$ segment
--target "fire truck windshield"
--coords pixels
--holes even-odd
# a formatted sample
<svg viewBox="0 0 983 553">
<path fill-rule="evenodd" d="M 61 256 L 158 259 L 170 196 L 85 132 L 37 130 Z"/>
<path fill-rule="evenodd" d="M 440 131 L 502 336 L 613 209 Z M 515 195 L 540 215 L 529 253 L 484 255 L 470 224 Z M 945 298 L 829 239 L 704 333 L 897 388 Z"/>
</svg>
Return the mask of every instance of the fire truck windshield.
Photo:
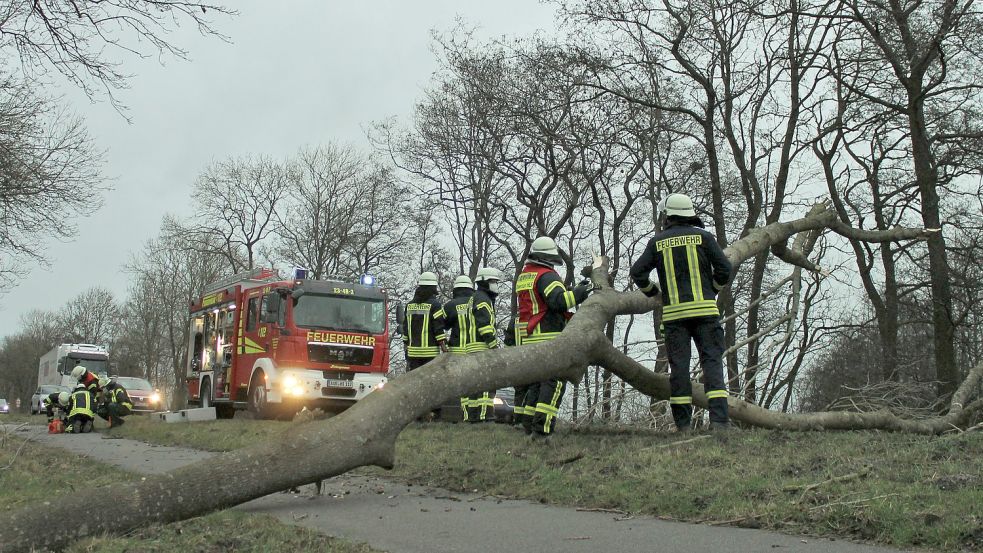
<svg viewBox="0 0 983 553">
<path fill-rule="evenodd" d="M 380 299 L 345 297 L 307 293 L 294 300 L 293 317 L 296 327 L 311 328 L 379 334 L 385 331 L 386 314 L 384 302 Z"/>
</svg>

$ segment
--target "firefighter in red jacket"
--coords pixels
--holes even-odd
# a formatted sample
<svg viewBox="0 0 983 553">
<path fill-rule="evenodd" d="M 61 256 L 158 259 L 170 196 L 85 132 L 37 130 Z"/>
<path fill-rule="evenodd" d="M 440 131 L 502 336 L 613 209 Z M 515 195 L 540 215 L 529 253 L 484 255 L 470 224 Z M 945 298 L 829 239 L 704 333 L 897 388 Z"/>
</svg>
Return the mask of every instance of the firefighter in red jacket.
<svg viewBox="0 0 983 553">
<path fill-rule="evenodd" d="M 446 349 L 445 312 L 437 297 L 438 277 L 434 272 L 423 272 L 418 278 L 418 285 L 411 302 L 407 304 L 405 318 L 399 330 L 406 346 L 407 360 L 407 372 L 411 371 L 431 361 Z"/>
<path fill-rule="evenodd" d="M 553 238 L 543 236 L 533 241 L 527 261 L 515 284 L 519 312 L 517 336 L 521 345 L 541 343 L 556 338 L 564 328 L 572 315 L 569 311 L 587 299 L 591 288 L 590 284 L 582 284 L 571 290 L 567 289 L 553 266 L 563 262 Z M 530 385 L 526 390 L 524 428 L 535 437 L 549 436 L 553 431 L 565 388 L 565 381 L 554 378 Z"/>
<path fill-rule="evenodd" d="M 75 380 L 93 395 L 102 390 L 99 384 L 99 377 L 90 371 L 88 371 L 82 364 L 77 364 L 72 370 L 71 375 Z"/>
<path fill-rule="evenodd" d="M 689 430 L 692 416 L 692 391 L 690 371 L 691 340 L 697 345 L 704 376 L 704 388 L 708 402 L 711 429 L 729 429 L 726 386 L 723 376 L 722 355 L 724 351 L 724 337 L 715 295 L 728 284 L 732 270 L 731 264 L 712 234 L 704 229 L 702 221 L 698 218 L 690 198 L 682 194 L 669 194 L 660 205 L 662 228 L 648 243 L 641 256 L 631 267 L 630 276 L 642 292 L 651 297 L 661 293 L 663 306 L 662 323 L 670 370 L 670 407 L 677 429 Z M 649 278 L 651 270 L 656 270 L 661 287 Z"/>
<path fill-rule="evenodd" d="M 470 310 L 472 319 L 468 347 L 468 353 L 475 353 L 498 347 L 496 324 L 495 300 L 499 292 L 500 272 L 496 269 L 489 267 L 482 267 L 478 272 L 475 278 L 476 289 L 471 297 Z M 494 422 L 494 405 L 495 391 L 480 393 L 466 398 L 468 404 L 464 411 L 466 421 L 474 423 L 485 422 Z"/>
</svg>

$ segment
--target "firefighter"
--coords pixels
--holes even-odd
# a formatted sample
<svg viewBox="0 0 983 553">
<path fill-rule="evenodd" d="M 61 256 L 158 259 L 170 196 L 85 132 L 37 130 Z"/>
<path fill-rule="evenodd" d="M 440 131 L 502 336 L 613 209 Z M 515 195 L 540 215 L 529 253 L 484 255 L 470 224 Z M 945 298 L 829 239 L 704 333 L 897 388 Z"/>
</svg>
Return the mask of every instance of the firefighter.
<svg viewBox="0 0 983 553">
<path fill-rule="evenodd" d="M 452 354 L 457 355 L 467 354 L 469 340 L 473 318 L 471 314 L 471 301 L 474 291 L 471 279 L 464 274 L 454 279 L 452 297 L 443 307 L 446 315 L 448 351 Z M 461 397 L 460 402 L 464 420 L 468 420 L 468 412 L 467 408 L 471 406 L 471 400 L 467 397 Z"/>
<path fill-rule="evenodd" d="M 125 422 L 123 417 L 127 416 L 132 413 L 133 405 L 131 399 L 123 386 L 117 382 L 113 381 L 108 378 L 103 378 L 99 380 L 99 385 L 102 389 L 102 400 L 96 410 L 96 414 L 109 422 L 109 427 L 112 428 L 122 426 Z"/>
<path fill-rule="evenodd" d="M 473 322 L 470 328 L 468 348 L 468 353 L 475 353 L 498 347 L 496 325 L 495 300 L 499 293 L 499 284 L 502 276 L 498 270 L 490 267 L 482 267 L 478 272 L 475 279 L 476 289 L 472 296 L 470 307 L 470 312 Z M 465 420 L 472 423 L 487 422 L 494 422 L 494 405 L 495 391 L 480 393 L 465 399 L 469 403 L 466 410 Z"/>
<path fill-rule="evenodd" d="M 47 416 L 47 422 L 50 423 L 55 419 L 55 411 L 57 408 L 60 412 L 60 417 L 63 421 L 67 418 L 66 415 L 69 406 L 70 396 L 69 392 L 55 392 L 44 397 L 43 402 Z"/>
<path fill-rule="evenodd" d="M 517 428 L 522 428 L 523 422 L 527 414 L 525 405 L 526 395 L 528 389 L 528 385 L 519 386 L 517 384 L 514 388 L 513 415 L 511 423 Z M 506 330 L 505 336 L 503 341 L 505 346 L 512 347 L 518 345 L 519 339 L 517 335 L 518 323 L 518 317 L 513 317 Z M 534 411 L 530 409 L 528 414 L 530 418 Z M 529 425 L 531 429 L 531 419 Z"/>
<path fill-rule="evenodd" d="M 423 272 L 418 279 L 418 284 L 411 302 L 406 307 L 406 315 L 400 329 L 407 355 L 407 372 L 411 371 L 434 359 L 442 351 L 446 351 L 445 312 L 437 297 L 438 277 L 434 272 Z"/>
<path fill-rule="evenodd" d="M 69 402 L 68 424 L 65 428 L 65 433 L 87 433 L 92 431 L 95 414 L 93 410 L 93 396 L 84 385 L 80 383 L 72 393 Z"/>
<path fill-rule="evenodd" d="M 690 371 L 691 339 L 696 345 L 704 374 L 704 386 L 709 408 L 711 429 L 729 429 L 727 402 L 728 395 L 723 376 L 722 356 L 724 349 L 724 335 L 715 298 L 718 292 L 728 284 L 733 268 L 712 234 L 704 229 L 704 224 L 697 216 L 691 199 L 684 194 L 669 194 L 659 206 L 662 229 L 648 243 L 641 256 L 631 267 L 630 276 L 642 292 L 651 297 L 661 294 L 663 306 L 662 323 L 670 370 L 670 407 L 677 429 L 685 431 L 690 428 L 692 416 L 692 395 Z M 652 269 L 657 271 L 658 283 L 649 279 Z"/>
<path fill-rule="evenodd" d="M 86 369 L 84 365 L 81 365 L 81 361 L 76 360 L 76 364 L 71 373 L 72 378 L 73 378 L 93 395 L 100 391 L 98 376 Z"/>
<path fill-rule="evenodd" d="M 585 301 L 593 287 L 585 282 L 571 290 L 567 290 L 558 273 L 552 268 L 563 261 L 553 238 L 542 236 L 533 241 L 527 261 L 515 284 L 519 314 L 518 319 L 518 336 L 520 345 L 541 343 L 556 338 L 565 327 L 571 315 L 570 310 Z M 556 418 L 565 388 L 565 381 L 553 378 L 529 386 L 523 403 L 525 411 L 523 425 L 526 431 L 536 437 L 548 437 L 555 429 Z"/>
</svg>

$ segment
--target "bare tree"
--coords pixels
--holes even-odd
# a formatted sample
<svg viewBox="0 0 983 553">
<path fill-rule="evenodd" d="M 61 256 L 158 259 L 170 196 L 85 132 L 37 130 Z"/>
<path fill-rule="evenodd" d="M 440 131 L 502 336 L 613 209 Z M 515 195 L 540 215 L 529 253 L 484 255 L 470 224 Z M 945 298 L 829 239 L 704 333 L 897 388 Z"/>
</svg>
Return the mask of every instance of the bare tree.
<svg viewBox="0 0 983 553">
<path fill-rule="evenodd" d="M 34 547 L 58 547 L 84 535 L 106 532 L 122 533 L 147 524 L 180 520 L 238 504 L 293 486 L 313 482 L 363 465 L 394 466 L 395 440 L 403 428 L 421 414 L 470 390 L 491 389 L 514 383 L 523 384 L 555 377 L 576 382 L 589 362 L 601 364 L 644 393 L 657 397 L 668 397 L 668 377 L 646 369 L 611 344 L 602 330 L 615 315 L 651 311 L 659 302 L 638 292 L 620 293 L 607 287 L 588 300 L 559 337 L 547 343 L 498 349 L 467 356 L 442 356 L 425 366 L 393 382 L 327 422 L 311 422 L 266 443 L 220 455 L 207 461 L 208 467 L 220 463 L 235 482 L 201 479 L 201 465 L 191 465 L 166 474 L 116 486 L 111 490 L 82 490 L 43 510 L 28 508 L 0 514 L 0 541 L 8 552 L 27 551 Z M 772 412 L 734 398 L 729 399 L 733 417 L 760 426 L 797 430 L 871 428 L 932 434 L 963 425 L 983 409 L 983 398 L 975 398 L 983 370 L 983 363 L 974 368 L 954 396 L 948 415 L 922 420 L 907 420 L 885 412 L 863 413 L 820 413 L 797 415 Z M 787 241 L 792 235 L 833 226 L 836 231 L 856 236 L 855 230 L 835 226 L 836 214 L 819 208 L 800 219 L 768 225 L 731 244 L 726 251 L 732 262 L 742 261 L 771 246 Z M 923 238 L 927 232 L 903 228 L 869 235 L 876 240 Z M 77 504 L 90 505 L 90 515 L 85 525 L 56 524 L 74 511 Z M 605 260 L 598 258 L 590 272 L 595 283 L 604 284 L 610 281 Z M 707 405 L 701 386 L 694 387 L 694 401 L 699 405 Z M 122 519 L 112 514 L 122 505 L 130 515 Z"/>
<path fill-rule="evenodd" d="M 73 342 L 106 345 L 112 343 L 117 335 L 119 327 L 121 310 L 111 291 L 105 288 L 96 286 L 88 289 L 69 301 L 58 313 L 58 323 L 62 331 L 64 339 Z"/>
<path fill-rule="evenodd" d="M 43 240 L 50 238 L 64 239 L 74 235 L 79 218 L 89 215 L 101 206 L 101 194 L 105 189 L 100 177 L 102 154 L 96 149 L 81 122 L 38 93 L 36 88 L 7 77 L 0 77 L 0 286 L 6 286 L 21 272 L 23 263 L 44 261 Z"/>
<path fill-rule="evenodd" d="M 277 208 L 298 176 L 295 169 L 287 164 L 277 162 L 265 156 L 232 158 L 212 164 L 203 170 L 195 185 L 194 198 L 197 208 L 188 238 L 205 252 L 216 253 L 224 256 L 232 272 L 253 268 L 260 245 L 275 229 Z"/>
</svg>

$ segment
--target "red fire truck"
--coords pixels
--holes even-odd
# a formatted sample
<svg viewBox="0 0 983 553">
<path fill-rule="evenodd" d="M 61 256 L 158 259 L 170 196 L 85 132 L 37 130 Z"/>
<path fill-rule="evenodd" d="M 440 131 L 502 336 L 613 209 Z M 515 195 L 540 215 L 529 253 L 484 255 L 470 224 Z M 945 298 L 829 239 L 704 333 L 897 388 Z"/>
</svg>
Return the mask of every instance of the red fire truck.
<svg viewBox="0 0 983 553">
<path fill-rule="evenodd" d="M 386 292 L 374 286 L 370 277 L 363 277 L 359 284 L 331 280 L 279 279 L 273 270 L 261 269 L 237 275 L 209 286 L 204 296 L 191 306 L 188 375 L 189 404 L 215 408 L 220 418 L 231 418 L 237 409 L 247 408 L 263 419 L 289 416 L 303 407 L 340 411 L 384 385 L 389 365 L 387 299 Z"/>
</svg>

